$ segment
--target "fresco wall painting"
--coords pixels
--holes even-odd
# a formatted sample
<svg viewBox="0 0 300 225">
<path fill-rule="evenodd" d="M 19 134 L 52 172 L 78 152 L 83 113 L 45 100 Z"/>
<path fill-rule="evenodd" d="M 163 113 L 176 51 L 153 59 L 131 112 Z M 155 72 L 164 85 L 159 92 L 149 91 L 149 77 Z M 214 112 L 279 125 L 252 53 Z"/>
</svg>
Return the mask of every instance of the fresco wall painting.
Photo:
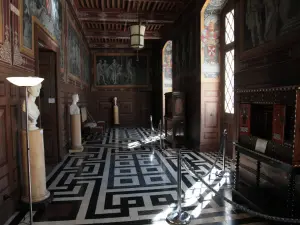
<svg viewBox="0 0 300 225">
<path fill-rule="evenodd" d="M 136 54 L 124 53 L 108 53 L 104 54 L 94 54 L 94 85 L 97 87 L 105 87 L 103 88 L 112 87 L 148 87 L 149 70 L 148 66 L 149 64 L 148 59 L 148 55 L 139 54 L 139 61 L 136 60 Z"/>
<path fill-rule="evenodd" d="M 202 61 L 202 75 L 206 78 L 217 78 L 219 77 L 220 69 L 220 52 L 219 47 L 220 49 L 219 43 L 220 23 L 218 14 L 212 14 L 208 11 L 209 12 L 205 11 L 204 14 L 204 23 L 203 28 L 201 34 L 201 53 L 203 57 L 200 58 L 204 59 Z"/>
<path fill-rule="evenodd" d="M 165 89 L 169 89 L 165 92 L 172 91 L 172 41 L 167 41 L 163 49 L 163 87 Z"/>
<path fill-rule="evenodd" d="M 294 31 L 300 28 L 300 1 L 296 0 L 286 0 L 268 1 L 246 0 L 241 0 L 241 11 L 245 15 L 243 23 L 240 23 L 241 25 L 242 44 L 241 49 L 242 51 L 246 51 L 267 43 L 278 39 L 278 37 L 282 36 L 291 31 Z"/>
<path fill-rule="evenodd" d="M 68 74 L 76 77 L 80 79 L 81 75 L 81 50 L 80 48 L 81 44 L 78 32 L 77 31 L 74 24 L 71 21 L 70 17 L 69 16 L 67 27 L 67 48 L 68 60 L 67 58 L 68 64 Z"/>
<path fill-rule="evenodd" d="M 91 71 L 90 66 L 91 68 L 90 61 L 90 56 L 88 51 L 84 48 L 83 49 L 83 80 L 88 84 L 90 84 L 90 75 Z"/>
<path fill-rule="evenodd" d="M 61 45 L 61 38 L 62 16 L 62 6 L 60 0 L 39 1 L 33 0 L 24 0 L 20 2 L 20 8 L 21 14 L 20 19 L 22 20 L 21 25 L 21 29 L 22 33 L 20 42 L 21 44 L 21 51 L 33 57 L 34 57 L 34 46 L 33 38 L 34 36 L 33 31 L 34 23 L 38 23 L 54 40 L 56 40 L 59 46 Z"/>
</svg>

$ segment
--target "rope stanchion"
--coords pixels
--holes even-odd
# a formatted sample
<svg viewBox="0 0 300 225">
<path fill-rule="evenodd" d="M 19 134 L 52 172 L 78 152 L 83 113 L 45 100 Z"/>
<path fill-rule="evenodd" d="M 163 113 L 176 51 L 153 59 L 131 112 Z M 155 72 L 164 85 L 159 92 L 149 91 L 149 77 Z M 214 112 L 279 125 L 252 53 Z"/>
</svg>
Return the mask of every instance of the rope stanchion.
<svg viewBox="0 0 300 225">
<path fill-rule="evenodd" d="M 231 200 L 227 198 L 221 194 L 209 185 L 201 176 L 197 174 L 185 159 L 183 159 L 183 166 L 185 166 L 187 168 L 188 172 L 194 171 L 193 173 L 204 185 L 218 197 L 222 199 L 228 203 L 232 205 L 236 208 L 245 212 L 251 215 L 262 218 L 267 220 L 276 221 L 274 222 L 289 223 L 300 224 L 300 219 L 288 218 L 272 216 L 255 211 L 250 209 Z"/>
<path fill-rule="evenodd" d="M 161 133 L 162 129 L 162 123 L 161 122 L 163 121 L 160 120 L 158 129 L 159 133 L 160 146 L 160 150 L 163 150 L 162 143 L 162 131 Z"/>
<path fill-rule="evenodd" d="M 181 194 L 182 194 L 181 184 L 182 180 L 181 167 L 181 149 L 179 148 L 177 152 L 177 165 L 178 169 L 177 174 L 177 201 L 178 199 L 177 208 L 167 216 L 166 221 L 171 224 L 178 225 L 185 225 L 190 223 L 191 219 L 191 215 L 184 211 L 183 212 L 181 204 L 182 202 L 182 198 Z"/>
<path fill-rule="evenodd" d="M 216 157 L 214 162 L 210 169 L 203 175 L 198 175 L 204 178 L 205 177 L 211 173 L 212 169 L 216 166 L 217 162 L 218 161 L 220 157 L 222 152 L 223 152 L 223 159 L 225 162 L 225 157 L 224 153 L 225 155 L 224 145 L 227 133 L 227 131 L 228 130 L 224 129 L 223 134 L 221 140 L 221 142 L 219 150 L 217 157 Z M 223 165 L 225 165 L 224 163 Z"/>
<path fill-rule="evenodd" d="M 225 173 L 226 159 L 226 151 L 227 137 L 227 131 L 225 128 L 223 135 L 224 135 L 223 148 L 223 170 Z"/>
</svg>

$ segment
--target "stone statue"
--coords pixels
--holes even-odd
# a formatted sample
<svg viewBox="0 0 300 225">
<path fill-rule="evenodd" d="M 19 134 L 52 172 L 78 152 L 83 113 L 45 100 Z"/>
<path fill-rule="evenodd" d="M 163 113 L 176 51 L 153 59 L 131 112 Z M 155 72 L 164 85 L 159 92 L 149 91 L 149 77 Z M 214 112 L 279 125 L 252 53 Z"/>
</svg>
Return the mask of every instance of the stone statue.
<svg viewBox="0 0 300 225">
<path fill-rule="evenodd" d="M 114 113 L 113 117 L 114 115 L 114 123 L 115 125 L 119 125 L 119 112 L 117 102 L 117 97 L 115 97 L 113 98 L 114 102 L 114 106 L 113 107 Z"/>
<path fill-rule="evenodd" d="M 251 33 L 252 43 L 254 47 L 258 45 L 263 43 L 262 29 L 263 25 L 262 16 L 263 10 L 264 4 L 263 6 L 262 0 L 247 0 L 246 20 L 246 24 Z M 258 38 L 258 43 L 257 41 Z"/>
<path fill-rule="evenodd" d="M 80 110 L 77 104 L 79 100 L 79 95 L 77 94 L 73 94 L 72 97 L 73 102 L 72 103 L 70 107 L 70 115 L 76 115 L 80 114 Z"/>
<path fill-rule="evenodd" d="M 39 118 L 40 112 L 36 104 L 35 103 L 36 98 L 39 96 L 41 87 L 43 85 L 39 84 L 35 86 L 33 86 L 28 88 L 28 106 L 27 104 L 28 110 L 28 127 L 29 131 L 38 129 L 40 128 L 36 127 L 38 116 Z M 23 105 L 23 111 L 26 112 L 26 104 L 24 100 Z"/>
<path fill-rule="evenodd" d="M 117 106 L 117 97 L 114 97 L 114 106 Z"/>
</svg>

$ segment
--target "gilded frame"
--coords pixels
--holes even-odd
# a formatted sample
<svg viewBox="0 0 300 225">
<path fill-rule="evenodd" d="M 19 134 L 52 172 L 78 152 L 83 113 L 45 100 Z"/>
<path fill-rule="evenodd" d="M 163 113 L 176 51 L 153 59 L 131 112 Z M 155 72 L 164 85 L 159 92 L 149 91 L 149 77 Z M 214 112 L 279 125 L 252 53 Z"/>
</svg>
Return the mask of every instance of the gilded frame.
<svg viewBox="0 0 300 225">
<path fill-rule="evenodd" d="M 148 88 L 149 86 L 149 54 L 143 53 L 139 53 L 139 56 L 143 56 L 147 57 L 147 69 L 146 67 L 147 84 L 145 85 L 96 85 L 97 76 L 96 69 L 96 57 L 99 56 L 136 56 L 136 53 L 123 53 L 117 52 L 119 53 L 94 53 L 93 62 L 94 63 L 93 68 L 93 86 L 96 88 L 102 89 L 113 88 L 123 89 L 124 88 Z"/>
</svg>

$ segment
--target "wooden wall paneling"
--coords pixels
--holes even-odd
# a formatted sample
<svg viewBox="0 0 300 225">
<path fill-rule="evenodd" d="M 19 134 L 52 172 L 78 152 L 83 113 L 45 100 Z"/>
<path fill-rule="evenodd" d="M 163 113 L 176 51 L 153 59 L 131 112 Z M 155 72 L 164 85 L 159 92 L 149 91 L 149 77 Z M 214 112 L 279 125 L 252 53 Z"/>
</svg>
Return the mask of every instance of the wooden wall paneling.
<svg viewBox="0 0 300 225">
<path fill-rule="evenodd" d="M 200 71 L 200 31 L 200 11 L 205 1 L 195 1 L 194 9 L 184 15 L 174 24 L 173 29 L 177 31 L 172 38 L 173 43 L 172 54 L 172 72 L 173 80 L 172 78 L 173 91 L 179 91 L 185 93 L 186 99 L 185 109 L 186 117 L 186 126 L 185 135 L 187 138 L 187 143 L 189 146 L 199 148 L 200 142 L 200 77 L 199 79 Z"/>
<path fill-rule="evenodd" d="M 0 74 L 0 90 L 1 88 L 0 97 L 0 161 L 0 223 L 3 224 L 14 211 L 14 200 L 18 195 L 19 178 L 17 175 L 17 154 L 20 154 L 18 143 L 17 129 L 19 119 L 20 119 L 18 110 L 19 99 L 17 95 L 15 97 L 11 97 L 11 91 L 10 84 L 5 78 L 7 76 Z M 4 199 L 4 195 L 13 197 L 13 199 L 5 198 Z"/>
<path fill-rule="evenodd" d="M 156 65 L 158 59 L 161 60 L 161 50 L 155 49 L 153 51 L 143 50 L 139 55 L 143 54 L 143 55 L 147 56 L 147 65 L 148 85 L 142 87 L 116 86 L 95 86 L 95 78 L 93 81 L 93 86 L 89 97 L 88 108 L 95 120 L 99 120 L 106 121 L 109 126 L 113 125 L 113 98 L 117 96 L 117 101 L 119 108 L 119 117 L 121 126 L 145 126 L 149 127 L 150 114 L 155 114 L 158 122 L 161 112 L 157 113 L 158 109 L 156 104 L 151 102 L 151 95 L 153 95 L 152 91 L 156 92 L 161 91 L 161 82 L 155 82 L 154 77 L 161 80 L 161 71 L 161 66 Z M 130 55 L 135 57 L 135 53 L 131 50 L 119 49 L 117 51 L 112 49 L 105 49 L 101 54 L 97 51 L 93 51 L 93 57 L 94 79 L 95 77 L 95 59 L 97 55 L 106 56 Z"/>
<path fill-rule="evenodd" d="M 200 149 L 203 151 L 214 151 L 218 148 L 220 136 L 220 103 L 219 96 L 220 98 L 219 91 L 219 82 L 201 82 L 201 126 L 200 141 L 201 139 L 200 145 L 201 145 Z"/>
</svg>

